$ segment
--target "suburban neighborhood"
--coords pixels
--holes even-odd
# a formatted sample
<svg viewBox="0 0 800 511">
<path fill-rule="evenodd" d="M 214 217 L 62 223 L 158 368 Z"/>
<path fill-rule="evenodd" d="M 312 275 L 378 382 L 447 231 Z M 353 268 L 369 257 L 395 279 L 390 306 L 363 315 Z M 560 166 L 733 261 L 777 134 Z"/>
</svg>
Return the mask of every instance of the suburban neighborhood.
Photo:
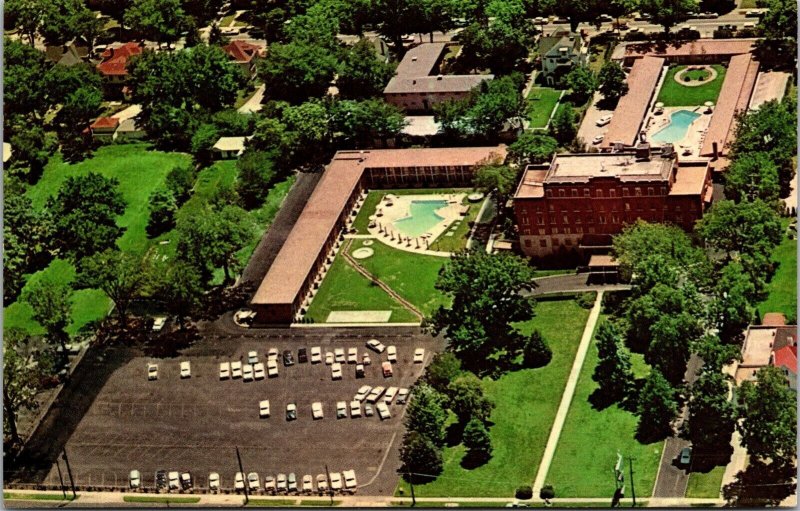
<svg viewBox="0 0 800 511">
<path fill-rule="evenodd" d="M 797 506 L 797 5 L 779 0 L 584 0 L 568 3 L 521 0 L 7 0 L 4 5 L 3 243 L 3 502 L 7 508 L 98 507 L 454 507 L 655 508 L 788 507 Z"/>
</svg>

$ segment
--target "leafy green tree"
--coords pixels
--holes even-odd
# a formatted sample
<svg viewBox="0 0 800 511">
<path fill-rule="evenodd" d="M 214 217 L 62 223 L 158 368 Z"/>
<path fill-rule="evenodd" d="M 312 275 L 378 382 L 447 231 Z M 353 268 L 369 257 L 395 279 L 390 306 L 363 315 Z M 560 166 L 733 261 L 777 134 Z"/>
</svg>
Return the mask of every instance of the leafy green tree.
<svg viewBox="0 0 800 511">
<path fill-rule="evenodd" d="M 272 182 L 276 174 L 273 164 L 273 158 L 271 154 L 263 151 L 248 149 L 242 154 L 237 162 L 238 178 L 236 182 L 236 188 L 245 208 L 250 209 L 257 207 L 262 204 L 268 193 Z"/>
<path fill-rule="evenodd" d="M 3 262 L 4 306 L 14 301 L 25 284 L 25 274 L 32 273 L 49 259 L 49 247 L 51 242 L 50 223 L 45 215 L 33 207 L 31 201 L 24 193 L 25 189 L 17 190 L 15 178 L 6 177 L 4 181 L 3 212 L 3 225 L 4 247 Z"/>
<path fill-rule="evenodd" d="M 740 387 L 739 398 L 741 421 L 737 424 L 742 437 L 742 444 L 750 456 L 779 463 L 790 462 L 796 457 L 797 421 L 796 394 L 788 387 L 786 379 L 780 368 L 768 366 L 759 370 L 756 374 L 756 382 L 744 381 Z"/>
<path fill-rule="evenodd" d="M 201 275 L 196 267 L 184 261 L 178 260 L 169 263 L 159 274 L 160 278 L 156 285 L 158 297 L 162 300 L 165 307 L 170 313 L 174 314 L 182 331 L 186 330 L 186 319 L 191 316 L 200 304 L 200 299 L 204 291 Z"/>
<path fill-rule="evenodd" d="M 796 41 L 797 27 L 797 3 L 784 0 L 765 0 L 767 1 L 758 2 L 767 8 L 759 23 L 759 27 L 763 32 L 765 39 L 773 42 L 782 40 L 792 47 Z"/>
<path fill-rule="evenodd" d="M 572 70 L 564 77 L 564 83 L 571 91 L 571 95 L 575 100 L 578 105 L 584 104 L 592 95 L 597 88 L 597 79 L 589 68 L 584 66 L 574 66 Z"/>
<path fill-rule="evenodd" d="M 606 321 L 599 326 L 596 336 L 596 343 L 598 351 L 598 363 L 591 378 L 600 385 L 597 392 L 601 392 L 605 402 L 611 403 L 623 401 L 630 395 L 634 381 L 629 354 L 624 347 L 622 333 L 614 322 Z"/>
<path fill-rule="evenodd" d="M 699 294 L 696 288 L 690 283 L 680 286 L 671 282 L 661 282 L 653 286 L 647 293 L 632 296 L 626 304 L 625 314 L 628 327 L 627 336 L 631 347 L 645 351 L 654 338 L 653 327 L 663 317 L 676 317 L 682 314 L 698 318 L 703 316 L 703 309 Z"/>
<path fill-rule="evenodd" d="M 54 149 L 54 144 L 41 126 L 32 125 L 26 128 L 16 129 L 10 140 L 13 150 L 12 159 L 7 163 L 11 164 L 6 168 L 7 174 L 16 176 L 30 183 L 38 180 Z"/>
<path fill-rule="evenodd" d="M 700 339 L 703 334 L 703 328 L 696 317 L 684 312 L 672 316 L 664 315 L 655 322 L 650 329 L 652 337 L 649 348 L 645 356 L 645 360 L 654 367 L 659 369 L 662 375 L 675 387 L 679 386 L 683 380 L 691 350 L 692 343 Z"/>
<path fill-rule="evenodd" d="M 61 135 L 62 152 L 67 160 L 73 160 L 81 158 L 85 155 L 88 149 L 81 132 L 89 127 L 90 123 L 96 116 L 100 109 L 102 102 L 102 93 L 99 87 L 83 86 L 68 95 L 57 116 L 57 120 L 61 125 L 60 129 Z"/>
<path fill-rule="evenodd" d="M 639 396 L 639 404 L 638 408 L 639 420 L 637 427 L 637 438 L 644 441 L 651 441 L 660 440 L 672 434 L 672 422 L 678 412 L 674 390 L 658 369 L 653 368 L 647 378 Z"/>
<path fill-rule="evenodd" d="M 287 40 L 293 43 L 327 48 L 332 49 L 337 46 L 336 34 L 338 33 L 339 23 L 338 18 L 311 13 L 311 7 L 306 13 L 297 15 L 291 18 L 284 28 L 284 32 Z"/>
<path fill-rule="evenodd" d="M 539 330 L 535 330 L 528 336 L 523 349 L 523 362 L 526 367 L 535 368 L 546 366 L 552 360 L 552 351 Z"/>
<path fill-rule="evenodd" d="M 18 117 L 22 117 L 24 126 L 31 122 L 39 122 L 48 109 L 47 90 L 41 86 L 47 71 L 43 53 L 32 47 L 5 37 L 4 42 L 3 60 L 4 72 L 4 126 L 13 133 L 13 120 Z"/>
<path fill-rule="evenodd" d="M 90 47 L 93 43 L 93 39 L 99 34 L 99 24 L 96 20 L 96 15 L 88 9 L 82 0 L 50 0 L 40 4 L 42 8 L 41 21 L 39 32 L 48 44 L 62 45 L 78 36 L 88 36 Z"/>
<path fill-rule="evenodd" d="M 505 76 L 489 81 L 484 81 L 472 91 L 471 106 L 468 113 L 468 124 L 472 133 L 487 136 L 503 131 L 509 125 L 519 125 L 526 105 L 521 94 L 522 77 L 519 73 L 509 76 Z"/>
<path fill-rule="evenodd" d="M 463 441 L 464 445 L 468 450 L 467 456 L 481 461 L 485 461 L 491 458 L 493 448 L 490 435 L 483 421 L 473 417 L 467 424 L 463 433 Z"/>
<path fill-rule="evenodd" d="M 508 147 L 509 160 L 521 166 L 531 163 L 541 163 L 550 161 L 558 148 L 558 141 L 549 135 L 532 131 L 524 131 L 515 142 Z"/>
<path fill-rule="evenodd" d="M 729 386 L 725 376 L 722 372 L 704 370 L 696 381 L 691 385 L 691 395 L 688 405 L 689 416 L 688 427 L 688 433 L 694 447 L 701 451 L 725 448 L 730 442 L 732 434 L 735 428 L 737 413 L 736 407 L 733 402 L 728 400 Z"/>
<path fill-rule="evenodd" d="M 54 232 L 53 238 L 57 247 L 63 251 L 71 254 L 76 260 L 114 246 L 116 239 L 122 235 L 125 229 L 117 225 L 116 218 L 125 212 L 126 202 L 118 188 L 120 183 L 114 178 L 108 178 L 98 173 L 91 172 L 87 174 L 67 177 L 56 195 L 47 201 L 46 209 L 53 220 Z"/>
<path fill-rule="evenodd" d="M 44 77 L 44 86 L 46 90 L 48 107 L 53 108 L 68 101 L 69 96 L 79 89 L 82 88 L 99 91 L 102 85 L 101 77 L 95 69 L 86 64 L 81 63 L 72 66 L 68 66 L 57 64 L 48 69 Z"/>
<path fill-rule="evenodd" d="M 483 421 L 487 421 L 495 404 L 484 395 L 483 386 L 481 380 L 471 372 L 467 372 L 452 381 L 448 387 L 448 392 L 450 408 L 456 415 L 462 424 L 466 424 L 473 418 Z"/>
<path fill-rule="evenodd" d="M 404 437 L 400 452 L 400 459 L 402 464 L 400 472 L 404 474 L 407 480 L 429 480 L 439 475 L 443 469 L 443 461 L 441 448 L 437 447 L 431 440 L 421 433 L 414 431 L 408 431 Z"/>
<path fill-rule="evenodd" d="M 380 99 L 369 99 L 361 101 L 346 100 L 334 102 L 330 110 L 331 120 L 335 132 L 344 134 L 345 137 L 352 136 L 355 140 L 357 146 L 368 147 L 374 146 L 376 140 L 381 140 L 381 145 L 385 145 L 388 139 L 398 137 L 406 125 L 405 114 L 395 106 L 387 103 Z"/>
<path fill-rule="evenodd" d="M 175 166 L 166 176 L 165 184 L 166 188 L 171 192 L 178 206 L 184 203 L 190 196 L 196 177 L 195 169 L 193 164 Z"/>
<path fill-rule="evenodd" d="M 416 33 L 419 26 L 424 17 L 424 0 L 373 0 L 371 7 L 371 16 L 379 34 L 387 39 L 392 46 L 394 53 L 400 57 L 404 54 L 403 37 L 408 34 Z"/>
<path fill-rule="evenodd" d="M 150 195 L 148 202 L 150 214 L 146 230 L 151 237 L 155 237 L 165 232 L 174 227 L 178 207 L 174 197 L 169 190 L 159 189 L 155 189 Z"/>
<path fill-rule="evenodd" d="M 458 377 L 462 373 L 461 362 L 453 353 L 445 351 L 435 355 L 426 369 L 425 380 L 430 386 L 440 392 L 446 392 L 448 385 Z"/>
<path fill-rule="evenodd" d="M 148 272 L 141 258 L 136 255 L 112 249 L 108 249 L 81 260 L 78 266 L 75 287 L 101 289 L 113 303 L 119 322 L 124 330 L 127 326 L 127 313 L 132 302 L 141 296 L 148 281 Z"/>
<path fill-rule="evenodd" d="M 5 2 L 5 10 L 4 14 L 6 23 L 6 27 L 10 28 L 17 27 L 21 34 L 27 37 L 29 45 L 33 49 L 36 35 L 42 23 L 44 11 L 42 0 L 9 0 Z M 8 45 L 9 39 L 6 38 L 4 47 L 8 52 Z"/>
<path fill-rule="evenodd" d="M 605 99 L 614 102 L 616 102 L 629 91 L 625 73 L 620 64 L 615 61 L 608 61 L 602 67 L 598 75 L 598 89 Z"/>
<path fill-rule="evenodd" d="M 169 45 L 177 41 L 186 22 L 186 16 L 180 0 L 133 0 L 131 5 L 124 13 L 124 24 L 141 39 L 153 40 L 161 44 L 165 43 Z"/>
<path fill-rule="evenodd" d="M 758 297 L 756 285 L 747 274 L 743 266 L 738 261 L 732 261 L 723 267 L 718 276 L 713 299 L 709 305 L 709 310 L 712 324 L 719 330 L 720 337 L 729 342 L 741 337 L 743 331 L 753 318 L 753 304 Z M 764 287 L 763 281 L 758 287 Z"/>
<path fill-rule="evenodd" d="M 486 194 L 494 192 L 495 203 L 499 206 L 505 205 L 511 193 L 513 193 L 517 183 L 517 171 L 506 165 L 492 164 L 488 164 L 478 168 L 475 173 L 473 183 L 476 189 L 481 191 Z"/>
<path fill-rule="evenodd" d="M 48 343 L 60 345 L 62 351 L 62 357 L 65 361 L 67 354 L 66 345 L 70 335 L 65 331 L 71 320 L 73 290 L 70 286 L 53 278 L 38 280 L 34 282 L 29 282 L 22 294 L 22 299 L 29 304 L 32 310 L 32 318 L 46 330 Z"/>
<path fill-rule="evenodd" d="M 197 21 L 206 23 L 213 20 L 217 17 L 217 13 L 223 8 L 224 0 L 182 0 L 182 6 L 186 13 L 196 19 Z"/>
<path fill-rule="evenodd" d="M 577 117 L 570 102 L 565 102 L 556 111 L 551 120 L 550 127 L 550 133 L 558 142 L 562 146 L 567 146 L 574 140 L 577 133 Z"/>
<path fill-rule="evenodd" d="M 449 308 L 441 307 L 433 315 L 433 326 L 436 333 L 446 329 L 450 347 L 468 366 L 478 367 L 484 364 L 486 355 L 499 350 L 506 350 L 510 353 L 516 353 L 519 348 L 520 337 L 510 325 L 515 322 L 529 319 L 533 313 L 533 304 L 529 299 L 518 294 L 521 290 L 530 288 L 534 272 L 525 260 L 510 254 L 487 254 L 482 251 L 471 252 L 462 251 L 453 255 L 440 274 L 435 287 L 453 300 Z"/>
<path fill-rule="evenodd" d="M 720 372 L 724 366 L 736 359 L 740 359 L 741 355 L 739 346 L 735 344 L 722 344 L 717 336 L 707 334 L 698 341 L 694 343 L 692 350 L 695 353 L 703 360 L 703 371 Z"/>
<path fill-rule="evenodd" d="M 696 231 L 704 241 L 709 248 L 723 252 L 730 259 L 736 254 L 770 254 L 773 248 L 781 241 L 783 232 L 780 217 L 774 207 L 760 200 L 736 203 L 728 200 L 717 201 L 709 212 L 696 224 Z"/>
<path fill-rule="evenodd" d="M 48 372 L 45 363 L 46 357 L 40 356 L 34 360 L 32 346 L 36 342 L 23 331 L 15 328 L 5 329 L 3 347 L 3 410 L 4 434 L 9 435 L 13 444 L 21 444 L 17 425 L 19 412 L 32 411 L 38 408 L 36 397 L 41 387 L 41 378 Z"/>
<path fill-rule="evenodd" d="M 218 139 L 220 135 L 215 125 L 208 123 L 200 125 L 195 131 L 191 139 L 191 151 L 197 161 L 203 164 L 208 164 L 212 158 L 211 150 Z"/>
<path fill-rule="evenodd" d="M 670 29 L 682 20 L 687 18 L 689 12 L 697 12 L 699 7 L 697 0 L 641 0 L 639 6 L 641 12 L 646 13 L 652 16 L 652 22 L 661 25 L 664 29 L 665 33 L 669 33 Z"/>
<path fill-rule="evenodd" d="M 737 155 L 733 160 L 724 175 L 725 183 L 725 197 L 739 203 L 744 200 L 751 201 L 760 199 L 768 203 L 774 203 L 780 196 L 779 170 L 768 153 L 762 151 Z"/>
<path fill-rule="evenodd" d="M 258 76 L 264 82 L 266 99 L 277 100 L 283 100 L 296 104 L 312 97 L 321 97 L 325 95 L 333 79 L 337 64 L 337 59 L 331 51 L 323 47 L 313 45 L 294 43 L 271 45 L 266 58 L 260 60 L 257 65 Z"/>
<path fill-rule="evenodd" d="M 462 57 L 465 63 L 473 68 L 486 69 L 497 75 L 506 75 L 518 67 L 521 61 L 526 58 L 528 51 L 527 45 L 530 38 L 522 28 L 508 23 L 504 20 L 496 19 L 487 24 L 473 23 L 463 29 L 460 35 L 462 45 Z"/>
<path fill-rule="evenodd" d="M 414 399 L 409 402 L 404 422 L 407 431 L 414 431 L 424 435 L 440 448 L 444 445 L 445 437 L 445 426 L 447 419 L 447 414 L 445 404 L 445 397 L 427 383 L 420 383 L 415 386 L 414 393 Z"/>
<path fill-rule="evenodd" d="M 253 115 L 240 113 L 234 109 L 225 109 L 212 114 L 211 121 L 216 128 L 220 136 L 247 136 L 251 134 L 255 126 L 255 119 Z"/>
</svg>

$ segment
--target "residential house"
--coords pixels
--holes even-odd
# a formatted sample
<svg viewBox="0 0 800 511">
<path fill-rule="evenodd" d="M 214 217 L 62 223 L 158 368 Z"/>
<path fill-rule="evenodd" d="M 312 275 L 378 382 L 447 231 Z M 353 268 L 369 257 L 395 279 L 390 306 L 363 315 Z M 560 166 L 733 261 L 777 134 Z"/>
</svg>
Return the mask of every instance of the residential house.
<svg viewBox="0 0 800 511">
<path fill-rule="evenodd" d="M 244 151 L 246 141 L 248 137 L 240 136 L 234 137 L 220 137 L 212 148 L 212 152 L 217 158 L 226 159 L 238 158 Z"/>
<path fill-rule="evenodd" d="M 728 371 L 733 374 L 737 385 L 747 380 L 753 381 L 758 370 L 767 366 L 779 367 L 786 377 L 788 386 L 796 391 L 797 385 L 797 344 L 798 334 L 797 325 L 750 325 L 747 329 L 742 347 L 742 360 L 733 363 Z"/>
<path fill-rule="evenodd" d="M 106 49 L 101 55 L 101 62 L 97 64 L 97 68 L 104 80 L 104 88 L 107 95 L 117 97 L 122 95 L 128 76 L 128 72 L 127 65 L 131 57 L 142 53 L 143 47 L 140 43 L 130 42 L 118 47 Z"/>
<path fill-rule="evenodd" d="M 2 157 L 2 161 L 5 165 L 10 159 L 12 155 L 12 146 L 11 144 L 7 142 L 3 142 Z"/>
<path fill-rule="evenodd" d="M 240 67 L 247 77 L 255 76 L 257 59 L 264 56 L 264 47 L 240 40 L 235 40 L 222 48 L 229 56 L 233 60 L 236 65 Z"/>
<path fill-rule="evenodd" d="M 552 86 L 558 84 L 563 76 L 567 74 L 575 65 L 585 65 L 588 61 L 588 45 L 579 34 L 565 31 L 559 31 L 550 36 L 540 38 L 539 45 L 539 52 L 541 60 L 542 72 L 547 84 Z"/>
<path fill-rule="evenodd" d="M 89 130 L 93 138 L 98 139 L 112 139 L 120 123 L 116 117 L 99 117 L 89 126 Z"/>
<path fill-rule="evenodd" d="M 116 140 L 137 140 L 142 138 L 147 134 L 138 124 L 134 118 L 127 118 L 119 123 L 119 125 L 114 133 L 113 138 Z"/>
<path fill-rule="evenodd" d="M 73 42 L 69 45 L 51 46 L 47 46 L 45 50 L 45 55 L 48 61 L 52 63 L 69 67 L 87 61 L 89 57 L 88 47 L 84 45 L 80 45 Z"/>
</svg>

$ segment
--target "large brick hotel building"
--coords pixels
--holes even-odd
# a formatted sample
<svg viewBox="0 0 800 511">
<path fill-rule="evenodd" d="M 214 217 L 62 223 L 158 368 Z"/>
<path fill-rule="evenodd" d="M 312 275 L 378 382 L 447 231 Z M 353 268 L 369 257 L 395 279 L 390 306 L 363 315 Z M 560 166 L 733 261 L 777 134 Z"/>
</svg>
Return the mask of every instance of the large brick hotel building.
<svg viewBox="0 0 800 511">
<path fill-rule="evenodd" d="M 635 150 L 617 153 L 557 154 L 550 164 L 528 166 L 514 196 L 513 204 L 519 232 L 520 248 L 526 255 L 541 257 L 572 250 L 590 250 L 610 245 L 611 236 L 620 232 L 624 226 L 639 219 L 654 222 L 671 222 L 689 230 L 710 203 L 712 198 L 711 172 L 707 161 L 680 162 L 671 150 L 651 152 L 649 146 L 641 146 Z"/>
</svg>

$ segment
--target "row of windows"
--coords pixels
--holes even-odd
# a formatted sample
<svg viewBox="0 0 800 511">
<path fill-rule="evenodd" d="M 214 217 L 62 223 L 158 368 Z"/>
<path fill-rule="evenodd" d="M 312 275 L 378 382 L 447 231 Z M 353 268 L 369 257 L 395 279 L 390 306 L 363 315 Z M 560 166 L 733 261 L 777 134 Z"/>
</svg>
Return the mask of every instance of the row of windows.
<svg viewBox="0 0 800 511">
<path fill-rule="evenodd" d="M 655 187 L 646 187 L 646 196 L 655 196 Z M 580 193 L 578 188 L 570 188 L 570 197 L 578 197 Z M 566 189 L 564 188 L 557 189 L 559 199 L 566 197 Z M 622 197 L 632 196 L 628 187 L 622 187 Z M 604 198 L 604 191 L 601 189 L 595 189 L 595 196 L 599 198 Z M 633 196 L 642 196 L 642 187 L 635 187 Z M 583 197 L 591 197 L 591 190 L 588 188 L 583 188 Z M 615 198 L 618 192 L 614 189 L 610 189 L 607 195 L 611 198 Z M 547 197 L 552 198 L 553 196 L 553 189 L 547 189 L 546 192 Z M 666 187 L 661 186 L 660 189 L 660 195 L 666 195 L 667 191 Z"/>
</svg>

